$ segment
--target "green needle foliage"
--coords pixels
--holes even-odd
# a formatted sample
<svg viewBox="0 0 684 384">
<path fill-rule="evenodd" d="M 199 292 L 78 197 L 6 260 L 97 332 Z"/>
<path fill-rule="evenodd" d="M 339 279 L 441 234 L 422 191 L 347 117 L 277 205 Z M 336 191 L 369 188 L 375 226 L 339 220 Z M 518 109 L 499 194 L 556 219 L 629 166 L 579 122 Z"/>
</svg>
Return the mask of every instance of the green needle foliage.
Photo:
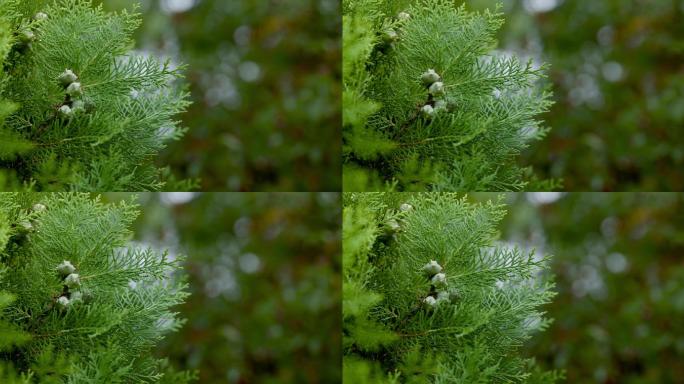
<svg viewBox="0 0 684 384">
<path fill-rule="evenodd" d="M 536 85 L 545 68 L 503 52 L 492 51 L 496 45 L 495 34 L 504 21 L 499 12 L 472 13 L 450 0 L 391 1 L 387 0 L 345 0 L 343 4 L 344 52 L 343 72 L 344 90 L 343 132 L 345 165 L 344 180 L 346 190 L 375 190 L 395 187 L 399 190 L 519 190 L 524 188 L 547 189 L 559 186 L 555 181 L 538 182 L 529 170 L 516 164 L 515 157 L 533 140 L 542 138 L 548 130 L 542 127 L 536 116 L 550 108 L 550 92 Z M 432 70 L 433 78 L 424 76 Z"/>
<path fill-rule="evenodd" d="M 472 205 L 452 194 L 365 194 L 345 194 L 343 221 L 343 312 L 344 382 L 349 383 L 511 383 L 519 382 L 550 383 L 561 377 L 557 372 L 543 372 L 536 368 L 533 360 L 522 357 L 517 350 L 535 332 L 545 329 L 550 322 L 540 307 L 553 299 L 553 282 L 543 276 L 548 259 L 509 245 L 496 245 L 497 225 L 504 215 L 503 206 L 493 203 Z"/>
<path fill-rule="evenodd" d="M 43 383 L 180 383 L 189 381 L 193 375 L 170 371 L 165 360 L 154 358 L 149 352 L 166 334 L 179 328 L 182 323 L 169 308 L 184 302 L 186 285 L 182 280 L 168 279 L 170 273 L 177 269 L 181 259 L 129 244 L 132 233 L 128 229 L 137 215 L 137 207 L 129 203 L 106 205 L 86 194 L 26 194 L 2 193 L 0 199 L 0 292 L 0 382 Z"/>
<path fill-rule="evenodd" d="M 1 0 L 0 5 L 0 61 L 4 65 L 0 77 L 0 189 L 71 190 L 91 191 L 114 190 L 157 190 L 165 187 L 183 189 L 192 187 L 192 182 L 176 182 L 167 170 L 159 169 L 153 164 L 154 157 L 170 140 L 177 139 L 184 133 L 172 116 L 185 110 L 187 93 L 171 85 L 181 74 L 170 62 L 130 52 L 133 42 L 130 36 L 140 23 L 139 15 L 126 12 L 106 13 L 99 7 L 93 7 L 90 0 L 60 0 L 49 6 L 45 0 Z"/>
</svg>

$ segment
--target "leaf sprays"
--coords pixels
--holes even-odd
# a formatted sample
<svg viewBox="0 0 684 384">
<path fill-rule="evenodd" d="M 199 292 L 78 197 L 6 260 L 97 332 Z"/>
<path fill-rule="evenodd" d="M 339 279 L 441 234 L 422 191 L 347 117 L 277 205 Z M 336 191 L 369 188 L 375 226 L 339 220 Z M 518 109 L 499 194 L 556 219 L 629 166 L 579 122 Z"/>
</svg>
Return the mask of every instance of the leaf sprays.
<svg viewBox="0 0 684 384">
<path fill-rule="evenodd" d="M 345 284 L 344 293 L 345 383 L 495 383 L 551 383 L 553 374 L 535 378 L 534 364 L 520 352 L 520 347 L 535 332 L 543 329 L 547 323 L 542 306 L 553 298 L 552 285 L 544 274 L 546 260 L 510 245 L 499 245 L 497 225 L 504 215 L 503 206 L 495 203 L 474 204 L 451 193 L 410 194 L 394 193 L 345 193 L 343 240 Z M 389 218 L 395 218 L 401 229 L 388 239 L 383 230 Z"/>
<path fill-rule="evenodd" d="M 187 295 L 184 280 L 171 274 L 181 268 L 182 257 L 169 258 L 167 253 L 140 247 L 130 243 L 132 235 L 130 227 L 138 214 L 137 207 L 129 203 L 105 204 L 87 194 L 62 193 L 32 194 L 0 193 L 0 248 L 3 252 L 0 269 L 10 272 L 0 274 L 0 290 L 17 298 L 0 310 L 0 319 L 7 319 L 31 336 L 31 340 L 9 353 L 0 354 L 0 383 L 15 383 L 3 369 L 11 364 L 18 374 L 32 378 L 31 383 L 149 383 L 162 381 L 162 362 L 151 353 L 155 345 L 169 332 L 178 328 L 181 323 L 172 307 L 183 302 Z M 23 221 L 32 222 L 33 230 L 25 235 L 18 224 Z M 65 361 L 66 368 L 62 372 L 55 364 L 56 360 Z M 1 236 L 9 227 L 11 236 Z M 11 224 L 3 229 L 5 221 Z M 174 383 L 185 382 L 171 379 Z"/>
<path fill-rule="evenodd" d="M 177 180 L 168 169 L 156 165 L 154 159 L 171 141 L 179 139 L 186 130 L 175 117 L 189 105 L 187 92 L 179 83 L 183 68 L 149 54 L 130 51 L 134 44 L 132 36 L 142 19 L 138 12 L 108 12 L 91 0 L 12 0 L 0 2 L 0 24 L 14 32 L 14 38 L 6 42 L 12 46 L 0 46 L 0 60 L 4 71 L 0 88 L 0 103 L 9 107 L 0 108 L 0 189 L 48 191 L 132 191 L 169 189 L 182 190 L 195 188 L 194 182 Z"/>
<path fill-rule="evenodd" d="M 343 139 L 345 155 L 344 182 L 346 191 L 373 191 L 389 189 L 401 191 L 486 191 L 519 190 L 527 187 L 544 190 L 557 188 L 553 181 L 538 181 L 530 169 L 519 165 L 515 159 L 534 140 L 541 140 L 548 130 L 537 117 L 551 106 L 550 94 L 538 80 L 544 76 L 545 67 L 496 50 L 496 34 L 503 22 L 503 15 L 495 11 L 472 12 L 447 0 L 415 0 L 406 10 L 404 4 L 393 0 L 361 1 L 344 0 L 344 92 Z"/>
</svg>

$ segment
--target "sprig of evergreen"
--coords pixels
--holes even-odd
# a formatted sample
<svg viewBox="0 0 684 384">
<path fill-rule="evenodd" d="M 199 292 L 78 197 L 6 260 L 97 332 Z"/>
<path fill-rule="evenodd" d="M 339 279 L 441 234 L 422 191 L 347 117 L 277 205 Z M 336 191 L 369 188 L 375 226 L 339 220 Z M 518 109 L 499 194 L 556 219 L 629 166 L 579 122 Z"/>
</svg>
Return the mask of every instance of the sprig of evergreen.
<svg viewBox="0 0 684 384">
<path fill-rule="evenodd" d="M 549 189 L 558 187 L 557 181 L 536 181 L 530 170 L 517 165 L 514 158 L 534 140 L 542 138 L 547 131 L 536 117 L 551 105 L 549 91 L 536 85 L 543 76 L 544 66 L 537 67 L 532 60 L 525 62 L 504 52 L 491 52 L 496 45 L 495 34 L 503 22 L 502 14 L 495 12 L 472 13 L 452 0 L 424 0 L 412 1 L 378 0 L 345 0 L 343 4 L 344 82 L 344 185 L 350 191 L 387 189 L 472 191 L 481 190 L 518 190 L 529 187 Z"/>
<path fill-rule="evenodd" d="M 343 330 L 344 334 L 344 377 L 346 383 L 515 383 L 528 382 L 551 383 L 562 376 L 555 372 L 542 372 L 534 367 L 534 360 L 519 356 L 518 349 L 535 332 L 545 329 L 550 322 L 541 307 L 553 299 L 553 281 L 545 273 L 548 258 L 539 258 L 534 251 L 526 252 L 516 247 L 496 243 L 498 223 L 504 215 L 504 207 L 497 203 L 473 205 L 453 194 L 417 194 L 349 193 L 345 195 L 343 232 L 344 270 Z"/>
<path fill-rule="evenodd" d="M 187 92 L 172 85 L 182 74 L 172 63 L 129 51 L 134 44 L 130 36 L 142 21 L 136 12 L 107 13 L 99 6 L 94 8 L 90 0 L 60 0 L 50 5 L 40 0 L 1 0 L 0 5 L 0 62 L 4 65 L 0 77 L 0 189 L 72 190 L 91 191 L 142 190 L 158 190 L 164 187 L 180 189 L 193 188 L 193 182 L 176 182 L 166 169 L 158 169 L 153 162 L 156 155 L 168 141 L 180 138 L 184 131 L 173 118 L 187 107 Z"/>
<path fill-rule="evenodd" d="M 0 340 L 0 382 L 81 383 L 119 383 L 186 382 L 192 378 L 192 374 L 170 371 L 166 362 L 151 355 L 150 351 L 165 334 L 179 328 L 182 323 L 171 309 L 187 297 L 185 281 L 170 277 L 183 259 L 129 244 L 131 233 L 128 228 L 137 215 L 136 205 L 126 203 L 107 205 L 85 194 L 28 194 L 1 193 L 0 198 L 0 264 L 3 268 L 0 280 L 0 310 L 0 327 L 3 331 Z"/>
</svg>

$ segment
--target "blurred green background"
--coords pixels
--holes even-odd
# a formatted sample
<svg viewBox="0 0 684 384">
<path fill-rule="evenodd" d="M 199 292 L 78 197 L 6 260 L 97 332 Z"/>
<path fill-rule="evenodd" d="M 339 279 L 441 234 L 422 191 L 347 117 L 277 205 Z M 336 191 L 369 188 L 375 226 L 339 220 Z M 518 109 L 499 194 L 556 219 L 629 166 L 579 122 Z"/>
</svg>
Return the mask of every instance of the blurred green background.
<svg viewBox="0 0 684 384">
<path fill-rule="evenodd" d="M 568 383 L 632 384 L 681 383 L 684 377 L 684 232 L 684 193 L 530 193 L 503 195 L 509 211 L 502 225 L 502 240 L 534 248 L 540 253 L 553 255 L 552 268 L 556 276 L 558 297 L 547 308 L 549 316 L 555 320 L 548 330 L 535 336 L 528 345 L 528 356 L 535 356 L 544 368 L 565 369 Z M 495 199 L 497 194 L 473 194 L 474 200 Z"/>
<path fill-rule="evenodd" d="M 195 104 L 182 119 L 191 129 L 185 139 L 170 146 L 160 159 L 160 164 L 170 164 L 179 177 L 201 177 L 203 190 L 340 190 L 340 6 L 338 0 L 141 0 L 144 23 L 138 35 L 139 48 L 176 59 L 189 65 L 187 75 Z M 556 104 L 543 118 L 553 129 L 547 139 L 530 147 L 519 161 L 532 166 L 541 178 L 562 178 L 567 191 L 684 191 L 684 77 L 684 2 L 680 0 L 611 0 L 591 1 L 569 0 L 467 0 L 468 6 L 475 9 L 492 8 L 500 2 L 507 21 L 500 33 L 501 49 L 550 63 L 549 79 L 553 84 Z M 136 0 L 107 0 L 105 6 L 114 10 L 131 6 Z"/>
<path fill-rule="evenodd" d="M 341 79 L 341 20 L 338 0 L 108 0 L 102 2 L 107 9 L 118 10 L 139 3 L 143 14 L 143 24 L 137 35 L 138 50 L 163 56 L 188 65 L 186 73 L 194 104 L 182 119 L 189 132 L 182 140 L 171 145 L 159 159 L 159 165 L 169 165 L 179 178 L 201 178 L 201 190 L 212 191 L 340 191 Z"/>
<path fill-rule="evenodd" d="M 541 178 L 562 177 L 567 191 L 684 191 L 684 65 L 684 1 L 680 0 L 467 0 L 466 4 L 478 10 L 501 2 L 506 22 L 500 33 L 500 48 L 504 51 L 513 51 L 550 64 L 549 78 L 553 85 L 555 104 L 549 113 L 542 116 L 552 130 L 547 139 L 534 145 L 523 154 L 522 163 L 532 165 Z"/>
<path fill-rule="evenodd" d="M 142 211 L 135 228 L 135 240 L 159 249 L 169 249 L 172 255 L 181 254 L 188 255 L 185 269 L 189 277 L 191 297 L 178 310 L 187 322 L 180 331 L 171 335 L 162 342 L 157 354 L 169 358 L 176 369 L 199 369 L 200 383 L 335 383 L 341 381 L 341 271 L 340 242 L 341 202 L 339 193 L 178 193 L 156 194 L 137 194 Z M 107 200 L 129 199 L 131 194 L 105 194 Z"/>
</svg>

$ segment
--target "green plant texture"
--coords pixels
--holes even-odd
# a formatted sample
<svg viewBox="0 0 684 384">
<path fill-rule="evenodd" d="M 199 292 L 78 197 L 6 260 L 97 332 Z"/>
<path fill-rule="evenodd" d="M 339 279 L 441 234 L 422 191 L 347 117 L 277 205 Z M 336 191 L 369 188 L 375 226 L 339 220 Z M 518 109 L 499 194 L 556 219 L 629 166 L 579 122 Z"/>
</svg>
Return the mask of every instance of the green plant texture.
<svg viewBox="0 0 684 384">
<path fill-rule="evenodd" d="M 185 301 L 187 285 L 181 277 L 171 277 L 172 273 L 178 270 L 181 257 L 132 244 L 130 226 L 138 214 L 136 206 L 125 202 L 115 205 L 105 204 L 87 194 L 51 194 L 1 193 L 0 198 L 0 343 L 0 383 L 183 383 L 191 381 L 192 373 L 172 371 L 166 360 L 155 357 L 149 353 L 165 335 L 179 329 L 182 323 L 171 308 Z"/>
<path fill-rule="evenodd" d="M 529 169 L 517 164 L 516 157 L 534 140 L 543 138 L 548 131 L 537 117 L 551 106 L 550 91 L 539 84 L 546 67 L 531 60 L 524 61 L 509 52 L 497 50 L 495 35 L 503 23 L 503 15 L 497 11 L 472 12 L 450 0 L 391 1 L 369 0 L 344 0 L 343 5 L 343 118 L 344 186 L 346 191 L 393 189 L 404 191 L 416 190 L 455 191 L 542 189 L 559 188 L 559 180 L 538 180 Z"/>
<path fill-rule="evenodd" d="M 519 349 L 533 334 L 546 328 L 552 321 L 545 317 L 543 307 L 554 297 L 552 276 L 546 274 L 548 257 L 541 257 L 534 251 L 498 242 L 498 224 L 506 212 L 500 203 L 471 204 L 454 194 L 347 193 L 344 199 L 343 222 L 343 361 L 344 383 L 551 383 L 562 377 L 562 373 L 537 369 L 533 360 L 522 356 Z"/>
<path fill-rule="evenodd" d="M 181 70 L 174 63 L 132 51 L 133 43 L 131 35 L 141 22 L 137 12 L 106 13 L 101 7 L 94 7 L 89 0 L 62 0 L 46 5 L 47 1 L 3 0 L 0 4 L 0 62 L 4 65 L 0 77 L 0 188 L 6 190 L 29 189 L 41 191 L 96 191 L 180 189 L 193 188 L 194 181 L 177 181 L 167 169 L 160 169 L 154 163 L 155 156 L 170 141 L 181 138 L 184 131 L 173 118 L 188 107 L 187 92 L 175 85 Z"/>
</svg>

